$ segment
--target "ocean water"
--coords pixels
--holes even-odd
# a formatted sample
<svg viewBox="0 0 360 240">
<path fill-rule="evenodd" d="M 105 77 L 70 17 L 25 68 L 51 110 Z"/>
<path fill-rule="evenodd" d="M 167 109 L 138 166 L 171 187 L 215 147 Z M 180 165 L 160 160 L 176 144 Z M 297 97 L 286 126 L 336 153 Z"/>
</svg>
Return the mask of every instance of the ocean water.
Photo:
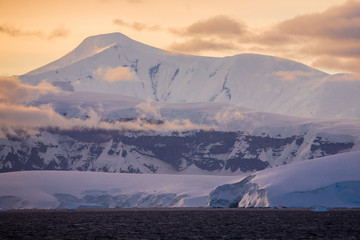
<svg viewBox="0 0 360 240">
<path fill-rule="evenodd" d="M 102 209 L 66 210 L 21 210 L 0 212 L 0 239 L 360 239 L 360 209 L 333 209 L 323 212 L 314 212 L 309 209 L 283 209 L 279 210 L 269 209 L 238 209 L 175 208 L 171 209 Z"/>
</svg>

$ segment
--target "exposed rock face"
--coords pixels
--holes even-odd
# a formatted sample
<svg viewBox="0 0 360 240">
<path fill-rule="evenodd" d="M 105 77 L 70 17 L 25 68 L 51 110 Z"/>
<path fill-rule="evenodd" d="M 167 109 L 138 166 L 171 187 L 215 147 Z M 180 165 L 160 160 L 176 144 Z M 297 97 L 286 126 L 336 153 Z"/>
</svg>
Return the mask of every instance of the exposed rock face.
<svg viewBox="0 0 360 240">
<path fill-rule="evenodd" d="M 111 172 L 146 173 L 174 173 L 179 172 L 192 174 L 196 173 L 219 174 L 235 174 L 262 170 L 268 167 L 286 164 L 295 161 L 336 154 L 340 152 L 348 152 L 354 147 L 354 142 L 338 142 L 319 137 L 309 139 L 307 135 L 296 135 L 288 137 L 261 135 L 250 135 L 243 132 L 201 131 L 175 132 L 167 134 L 158 134 L 150 132 L 124 132 L 112 130 L 84 129 L 63 130 L 55 129 L 48 129 L 40 131 L 35 137 L 25 134 L 19 136 L 9 136 L 0 140 L 0 172 L 27 170 L 71 170 Z"/>
</svg>

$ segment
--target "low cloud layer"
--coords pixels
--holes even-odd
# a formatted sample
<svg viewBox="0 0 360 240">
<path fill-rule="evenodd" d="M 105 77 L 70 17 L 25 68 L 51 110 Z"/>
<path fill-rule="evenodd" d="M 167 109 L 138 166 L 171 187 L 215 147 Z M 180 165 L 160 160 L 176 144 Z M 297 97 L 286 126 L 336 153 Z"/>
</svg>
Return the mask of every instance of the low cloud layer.
<svg viewBox="0 0 360 240">
<path fill-rule="evenodd" d="M 156 106 L 152 104 L 150 100 L 147 101 L 139 104 L 135 106 L 135 108 L 138 113 L 140 114 L 141 118 L 157 119 L 161 119 L 162 118 L 161 116 L 159 107 L 156 107 Z"/>
<path fill-rule="evenodd" d="M 60 124 L 64 119 L 63 117 L 54 112 L 50 105 L 39 107 L 35 107 L 29 106 L 29 103 L 37 99 L 41 95 L 53 93 L 54 94 L 58 93 L 58 89 L 46 82 L 41 82 L 38 86 L 33 86 L 21 83 L 21 81 L 15 77 L 0 77 L 0 86 L 1 84 L 0 93 L 0 125 L 2 128 L 6 126 L 16 126 L 23 127 L 28 126 L 32 127 L 37 126 L 45 126 L 50 124 Z"/>
<path fill-rule="evenodd" d="M 130 71 L 131 70 L 127 67 L 123 67 L 119 66 L 120 67 L 112 68 L 111 67 L 103 68 L 101 67 L 97 69 L 94 73 L 94 74 L 97 78 L 102 79 L 109 82 L 126 81 L 135 80 L 136 78 L 136 76 L 134 72 Z"/>
<path fill-rule="evenodd" d="M 241 121 L 244 117 L 242 113 L 240 112 L 236 106 L 230 106 L 224 108 L 220 111 L 215 114 L 214 119 L 218 125 L 227 125 Z"/>
<path fill-rule="evenodd" d="M 8 134 L 18 135 L 19 128 L 27 132 L 35 131 L 40 128 L 54 127 L 62 129 L 83 128 L 90 128 L 114 130 L 158 131 L 179 131 L 193 129 L 207 129 L 208 127 L 193 123 L 187 119 L 179 119 L 171 120 L 163 119 L 158 108 L 149 101 L 138 104 L 135 108 L 140 117 L 130 121 L 120 122 L 122 121 L 107 121 L 90 107 L 80 110 L 87 116 L 84 118 L 68 118 L 56 112 L 51 104 L 44 104 L 37 106 L 32 106 L 32 102 L 39 98 L 41 95 L 52 94 L 68 94 L 65 92 L 61 92 L 50 84 L 43 82 L 36 86 L 27 85 L 23 83 L 18 79 L 14 77 L 0 77 L 0 110 L 0 137 L 4 137 Z M 161 120 L 158 124 L 147 120 Z"/>
<path fill-rule="evenodd" d="M 21 83 L 19 79 L 15 77 L 8 77 L 2 76 L 0 79 L 0 86 L 1 84 L 0 93 L 0 103 L 12 105 L 19 104 L 25 104 L 36 99 L 41 95 L 49 93 L 55 93 L 59 91 L 59 90 L 50 84 L 46 82 L 42 82 L 36 86 L 29 85 Z"/>
</svg>

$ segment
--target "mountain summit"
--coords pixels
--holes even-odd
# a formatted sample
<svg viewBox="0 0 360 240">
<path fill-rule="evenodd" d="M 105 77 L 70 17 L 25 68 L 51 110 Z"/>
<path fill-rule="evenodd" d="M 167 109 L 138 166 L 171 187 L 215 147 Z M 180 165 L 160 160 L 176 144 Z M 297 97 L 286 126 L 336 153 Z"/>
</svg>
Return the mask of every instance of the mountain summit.
<svg viewBox="0 0 360 240">
<path fill-rule="evenodd" d="M 331 118 L 336 117 L 360 117 L 360 82 L 350 75 L 330 75 L 300 63 L 276 57 L 252 54 L 243 54 L 222 58 L 182 55 L 151 47 L 133 40 L 120 33 L 111 33 L 87 38 L 75 49 L 63 57 L 47 65 L 21 76 L 22 81 L 35 85 L 44 80 L 65 90 L 107 93 L 113 93 L 164 102 L 228 102 L 261 111 L 305 117 Z"/>
<path fill-rule="evenodd" d="M 358 207 L 359 203 L 360 109 L 360 83 L 354 76 L 343 74 L 331 75 L 297 62 L 270 56 L 244 54 L 221 58 L 205 57 L 176 54 L 139 43 L 119 33 L 88 37 L 71 52 L 57 60 L 20 77 L 23 82 L 34 85 L 46 81 L 64 90 L 54 93 L 34 94 L 21 84 L 13 91 L 14 85 L 8 84 L 12 99 L 22 95 L 38 95 L 23 106 L 16 101 L 3 102 L 0 112 L 3 117 L 0 130 L 0 172 L 17 172 L 0 175 L 0 209 L 39 208 L 75 208 L 94 207 L 98 208 L 141 207 L 205 207 L 208 201 L 210 207 Z M 40 170 L 60 170 L 65 172 L 41 172 Z M 90 175 L 79 171 L 103 172 Z M 303 118 L 281 115 L 284 114 L 315 118 Z M 128 175 L 122 173 L 144 173 L 141 175 Z M 39 170 L 29 174 L 20 171 Z"/>
</svg>

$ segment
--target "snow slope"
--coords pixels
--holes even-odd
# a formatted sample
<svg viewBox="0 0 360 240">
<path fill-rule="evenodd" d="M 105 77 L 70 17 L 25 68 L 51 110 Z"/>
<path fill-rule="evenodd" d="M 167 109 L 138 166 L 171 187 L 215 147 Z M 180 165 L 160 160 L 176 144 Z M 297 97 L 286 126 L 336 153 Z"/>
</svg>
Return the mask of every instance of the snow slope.
<svg viewBox="0 0 360 240">
<path fill-rule="evenodd" d="M 208 198 L 208 194 L 210 190 L 221 183 L 230 181 L 236 177 L 215 176 L 177 175 L 171 175 L 129 174 L 62 171 L 26 171 L 22 172 L 4 173 L 0 174 L 0 209 L 29 209 L 34 208 L 43 209 L 66 208 L 70 209 L 79 208 L 83 208 L 146 207 L 192 207 L 205 206 Z"/>
<path fill-rule="evenodd" d="M 74 50 L 62 58 L 22 76 L 22 81 L 35 85 L 45 80 L 66 90 L 108 93 L 117 94 L 165 102 L 228 102 L 264 112 L 272 112 L 296 116 L 329 118 L 338 117 L 360 117 L 360 81 L 353 76 L 341 74 L 337 75 L 330 75 L 296 62 L 276 57 L 251 54 L 244 54 L 221 58 L 204 57 L 176 54 L 151 47 L 132 40 L 118 32 L 90 37 L 86 39 Z"/>
<path fill-rule="evenodd" d="M 193 207 L 206 206 L 215 207 L 296 207 L 304 208 L 315 207 L 360 207 L 360 152 L 351 152 L 302 162 L 265 170 L 246 177 L 238 183 L 239 176 L 214 176 L 150 174 L 127 174 L 105 173 L 62 171 L 31 171 L 7 173 L 0 174 L 0 209 L 35 208 L 43 209 L 66 208 L 70 209 L 81 208 L 148 207 Z"/>
<path fill-rule="evenodd" d="M 110 94 L 90 92 L 62 92 L 57 94 L 40 96 L 37 100 L 31 103 L 32 106 L 40 107 L 44 105 L 50 104 L 56 112 L 69 118 L 83 118 L 89 115 L 91 111 L 95 112 L 100 119 L 117 121 L 122 118 L 144 118 L 156 120 L 161 120 L 165 122 L 172 122 L 182 120 L 191 123 L 188 127 L 177 129 L 176 125 L 168 128 L 160 128 L 157 130 L 170 131 L 177 131 L 193 129 L 213 129 L 223 131 L 236 131 L 240 130 L 254 135 L 265 134 L 274 136 L 279 134 L 283 136 L 300 135 L 306 132 L 318 133 L 324 135 L 348 135 L 355 139 L 360 138 L 360 118 L 355 118 L 325 119 L 303 118 L 271 113 L 261 112 L 230 103 L 213 103 L 209 102 L 177 103 L 147 101 L 140 98 L 131 97 L 115 94 Z"/>
<path fill-rule="evenodd" d="M 343 207 L 360 208 L 360 152 L 352 152 L 348 153 L 340 154 L 278 167 L 261 171 L 247 177 L 241 181 L 234 184 L 228 184 L 217 187 L 210 193 L 209 204 L 210 207 L 295 207 L 306 208 L 317 207 L 334 208 Z"/>
</svg>

